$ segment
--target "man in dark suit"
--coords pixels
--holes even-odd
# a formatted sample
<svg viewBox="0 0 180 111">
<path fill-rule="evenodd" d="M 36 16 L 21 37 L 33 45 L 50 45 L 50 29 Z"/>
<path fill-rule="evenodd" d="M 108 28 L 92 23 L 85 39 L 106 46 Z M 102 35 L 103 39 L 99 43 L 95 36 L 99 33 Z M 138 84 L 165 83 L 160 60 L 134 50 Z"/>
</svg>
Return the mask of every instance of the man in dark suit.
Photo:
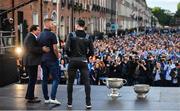
<svg viewBox="0 0 180 111">
<path fill-rule="evenodd" d="M 26 71 L 29 76 L 29 81 L 27 90 L 25 98 L 29 101 L 27 102 L 33 103 L 37 103 L 41 101 L 36 97 L 35 98 L 34 93 L 35 85 L 37 80 L 37 76 L 38 66 L 41 62 L 41 57 L 42 53 L 50 52 L 48 51 L 50 50 L 49 48 L 45 46 L 41 47 L 40 46 L 37 40 L 37 36 L 39 35 L 40 31 L 40 29 L 38 25 L 32 25 L 30 29 L 30 34 L 29 32 L 25 38 L 24 43 L 24 47 L 25 51 L 23 60 L 26 70 Z"/>
</svg>

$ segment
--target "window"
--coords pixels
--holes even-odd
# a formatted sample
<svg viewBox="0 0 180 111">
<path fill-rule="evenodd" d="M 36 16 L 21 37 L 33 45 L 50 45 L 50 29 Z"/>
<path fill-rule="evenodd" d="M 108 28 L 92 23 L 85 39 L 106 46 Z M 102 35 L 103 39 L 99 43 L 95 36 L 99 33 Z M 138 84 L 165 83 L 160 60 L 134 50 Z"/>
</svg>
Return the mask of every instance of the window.
<svg viewBox="0 0 180 111">
<path fill-rule="evenodd" d="M 57 0 L 52 0 L 52 3 L 57 3 Z"/>
<path fill-rule="evenodd" d="M 71 0 L 67 0 L 67 4 L 71 4 L 73 1 Z"/>
<path fill-rule="evenodd" d="M 55 25 L 56 25 L 57 21 L 57 16 L 56 11 L 53 11 L 51 17 Z"/>
<path fill-rule="evenodd" d="M 67 0 L 68 9 L 70 9 L 71 5 L 72 7 L 72 2 L 74 1 L 70 0 Z"/>
<path fill-rule="evenodd" d="M 42 0 L 46 3 L 50 0 Z"/>
<path fill-rule="evenodd" d="M 48 18 L 48 14 L 46 13 L 43 14 L 43 19 L 44 19 Z"/>
<path fill-rule="evenodd" d="M 62 8 L 65 7 L 66 4 L 66 0 L 61 0 L 61 6 Z"/>
<path fill-rule="evenodd" d="M 33 13 L 32 17 L 33 15 L 33 24 L 35 25 L 39 25 L 38 22 L 39 24 L 38 19 L 38 14 L 37 13 Z"/>
</svg>

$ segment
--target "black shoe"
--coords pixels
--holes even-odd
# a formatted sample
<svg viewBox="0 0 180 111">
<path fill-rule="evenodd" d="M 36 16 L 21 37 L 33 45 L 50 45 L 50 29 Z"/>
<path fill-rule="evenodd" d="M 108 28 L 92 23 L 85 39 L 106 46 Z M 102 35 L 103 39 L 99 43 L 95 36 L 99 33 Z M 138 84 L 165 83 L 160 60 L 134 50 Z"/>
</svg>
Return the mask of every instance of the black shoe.
<svg viewBox="0 0 180 111">
<path fill-rule="evenodd" d="M 38 99 L 38 97 L 34 97 L 33 99 Z"/>
<path fill-rule="evenodd" d="M 26 102 L 31 103 L 38 103 L 42 101 L 38 99 L 28 99 L 28 101 Z"/>
<path fill-rule="evenodd" d="M 38 97 L 28 98 L 30 97 L 26 97 L 24 98 L 29 100 L 30 99 L 38 99 Z"/>
</svg>

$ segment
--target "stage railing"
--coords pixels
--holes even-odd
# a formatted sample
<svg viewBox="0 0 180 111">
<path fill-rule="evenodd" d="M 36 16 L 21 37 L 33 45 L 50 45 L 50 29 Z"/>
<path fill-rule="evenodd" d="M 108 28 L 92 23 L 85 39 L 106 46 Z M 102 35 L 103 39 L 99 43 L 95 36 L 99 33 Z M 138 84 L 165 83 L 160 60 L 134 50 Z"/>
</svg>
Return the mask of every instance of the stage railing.
<svg viewBox="0 0 180 111">
<path fill-rule="evenodd" d="M 15 48 L 16 39 L 15 35 L 15 31 L 0 31 L 0 54 L 5 54 L 9 52 L 10 51 Z"/>
</svg>

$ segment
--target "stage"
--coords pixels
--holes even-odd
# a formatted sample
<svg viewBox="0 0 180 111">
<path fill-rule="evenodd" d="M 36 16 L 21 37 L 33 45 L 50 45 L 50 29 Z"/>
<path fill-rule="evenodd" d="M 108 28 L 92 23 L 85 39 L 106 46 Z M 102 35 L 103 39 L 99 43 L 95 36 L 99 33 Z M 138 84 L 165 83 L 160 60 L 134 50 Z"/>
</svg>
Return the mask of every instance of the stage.
<svg viewBox="0 0 180 111">
<path fill-rule="evenodd" d="M 92 110 L 109 110 L 138 111 L 142 110 L 155 111 L 165 110 L 168 111 L 180 111 L 180 88 L 178 87 L 174 88 L 168 87 L 151 87 L 150 91 L 148 94 L 147 98 L 143 100 L 139 99 L 136 98 L 136 94 L 133 89 L 133 87 L 125 86 L 120 89 L 120 92 L 121 96 L 117 100 L 113 100 L 109 97 L 106 95 L 110 92 L 109 91 L 106 86 L 91 86 Z M 36 96 L 37 96 L 42 100 L 41 103 L 27 103 L 25 99 L 24 98 L 26 91 L 27 85 L 15 84 L 0 88 L 0 110 L 68 110 L 67 105 L 67 95 L 66 90 L 67 86 L 65 85 L 59 85 L 57 95 L 57 99 L 61 101 L 63 103 L 62 104 L 58 106 L 51 104 L 44 104 L 44 100 L 42 94 L 41 85 L 36 85 Z M 75 85 L 74 88 L 73 102 L 73 106 L 72 110 L 85 110 L 85 99 L 84 86 L 79 86 Z M 51 85 L 49 85 L 50 89 Z"/>
</svg>

